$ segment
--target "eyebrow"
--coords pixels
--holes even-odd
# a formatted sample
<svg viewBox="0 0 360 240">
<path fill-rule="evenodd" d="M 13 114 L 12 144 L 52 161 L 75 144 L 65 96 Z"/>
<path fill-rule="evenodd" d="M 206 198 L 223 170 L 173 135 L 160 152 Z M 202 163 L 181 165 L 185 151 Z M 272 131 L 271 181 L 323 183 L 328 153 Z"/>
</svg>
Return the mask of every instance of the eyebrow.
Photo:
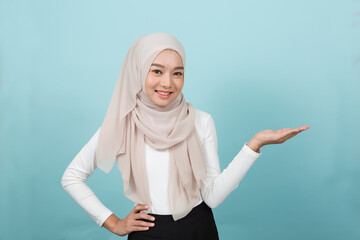
<svg viewBox="0 0 360 240">
<path fill-rule="evenodd" d="M 152 63 L 151 67 L 152 66 L 155 66 L 163 68 L 166 68 L 162 65 L 157 63 Z M 175 70 L 178 69 L 184 69 L 183 66 L 179 66 L 174 68 Z"/>
</svg>

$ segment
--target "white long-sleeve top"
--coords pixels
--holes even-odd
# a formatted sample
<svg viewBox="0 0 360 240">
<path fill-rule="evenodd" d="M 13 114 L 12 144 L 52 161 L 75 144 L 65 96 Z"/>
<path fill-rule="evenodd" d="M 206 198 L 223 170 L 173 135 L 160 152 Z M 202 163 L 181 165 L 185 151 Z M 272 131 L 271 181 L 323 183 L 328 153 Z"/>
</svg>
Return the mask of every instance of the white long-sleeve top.
<svg viewBox="0 0 360 240">
<path fill-rule="evenodd" d="M 201 180 L 200 189 L 200 199 L 197 205 L 204 201 L 209 207 L 214 208 L 218 206 L 238 185 L 257 158 L 261 155 L 261 150 L 257 153 L 250 148 L 245 143 L 240 151 L 231 162 L 226 169 L 221 172 L 217 150 L 218 146 L 215 125 L 212 116 L 205 112 L 195 109 L 195 127 L 199 134 L 205 155 L 206 161 L 206 176 Z M 68 193 L 93 220 L 101 227 L 105 221 L 113 212 L 105 206 L 101 202 L 86 183 L 86 179 L 93 173 L 96 168 L 95 156 L 100 127 L 67 167 L 62 177 L 61 182 L 62 186 Z M 167 187 L 168 181 L 169 149 L 160 151 L 154 149 L 145 143 L 146 153 L 146 166 L 152 207 L 151 212 L 155 214 L 171 214 L 169 205 Z"/>
</svg>

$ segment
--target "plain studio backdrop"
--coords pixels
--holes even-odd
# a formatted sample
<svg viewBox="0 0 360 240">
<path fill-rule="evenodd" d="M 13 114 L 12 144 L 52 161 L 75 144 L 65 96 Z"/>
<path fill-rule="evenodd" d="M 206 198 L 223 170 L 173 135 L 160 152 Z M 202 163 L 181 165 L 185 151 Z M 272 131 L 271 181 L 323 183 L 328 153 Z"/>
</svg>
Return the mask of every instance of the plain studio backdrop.
<svg viewBox="0 0 360 240">
<path fill-rule="evenodd" d="M 102 123 L 126 53 L 135 39 L 153 32 L 167 32 L 174 35 L 184 46 L 187 56 L 184 91 L 185 98 L 197 108 L 211 114 L 214 119 L 218 136 L 220 165 L 223 170 L 248 140 L 261 130 L 310 125 L 309 129 L 280 145 L 263 146 L 262 153 L 238 187 L 214 212 L 221 240 L 242 239 L 300 239 L 360 239 L 360 153 L 359 149 L 360 96 L 360 0 L 319 0 L 165 1 L 51 1 L 1 0 L 0 5 L 1 18 L 0 104 L 0 236 L 0 240 L 49 239 L 119 239 L 104 228 L 100 228 L 71 198 L 63 189 L 60 182 L 65 169 Z M 97 169 L 88 180 L 89 185 L 103 203 L 119 217 L 124 218 L 134 205 L 124 196 L 121 175 L 116 165 L 108 175 Z"/>
</svg>

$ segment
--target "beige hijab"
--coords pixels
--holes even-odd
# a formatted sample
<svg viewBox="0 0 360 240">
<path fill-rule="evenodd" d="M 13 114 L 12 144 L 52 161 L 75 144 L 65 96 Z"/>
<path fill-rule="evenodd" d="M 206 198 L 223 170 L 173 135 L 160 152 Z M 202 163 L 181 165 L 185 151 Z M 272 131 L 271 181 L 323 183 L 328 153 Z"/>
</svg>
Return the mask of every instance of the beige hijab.
<svg viewBox="0 0 360 240">
<path fill-rule="evenodd" d="M 185 69 L 185 53 L 182 45 L 175 37 L 166 33 L 152 33 L 134 41 L 126 56 L 119 76 L 104 120 L 99 135 L 99 140 L 96 153 L 96 162 L 98 167 L 106 173 L 110 171 L 116 158 L 123 179 L 125 196 L 137 204 L 148 204 L 151 213 L 151 203 L 145 161 L 145 140 L 148 145 L 157 150 L 169 149 L 170 156 L 168 188 L 169 204 L 174 220 L 177 220 L 187 215 L 200 199 L 200 180 L 205 174 L 205 160 L 200 142 L 199 136 L 194 125 L 195 114 L 193 105 L 186 102 L 182 92 L 175 100 L 165 107 L 156 106 L 147 96 L 145 90 L 145 81 L 151 64 L 159 53 L 165 49 L 171 49 L 177 51 L 181 57 Z"/>
</svg>

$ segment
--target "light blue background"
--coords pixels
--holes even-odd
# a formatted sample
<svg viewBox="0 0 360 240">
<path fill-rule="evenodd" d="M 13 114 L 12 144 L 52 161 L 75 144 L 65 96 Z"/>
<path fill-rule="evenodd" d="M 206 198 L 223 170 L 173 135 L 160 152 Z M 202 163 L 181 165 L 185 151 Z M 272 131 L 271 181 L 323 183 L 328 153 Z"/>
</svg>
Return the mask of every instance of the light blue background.
<svg viewBox="0 0 360 240">
<path fill-rule="evenodd" d="M 71 198 L 62 188 L 60 181 L 64 170 L 101 124 L 104 117 L 125 55 L 134 40 L 151 32 L 167 32 L 177 37 L 184 45 L 188 57 L 184 90 L 185 98 L 196 107 L 211 114 L 215 120 L 218 137 L 221 169 L 225 168 L 242 147 L 253 135 L 262 130 L 309 125 L 310 129 L 281 145 L 263 146 L 262 153 L 239 186 L 214 212 L 221 239 L 360 239 L 360 160 L 359 156 L 360 86 L 360 0 L 302 0 L 182 1 L 19 1 L 1 0 L 0 5 L 1 17 L 0 102 L 1 106 L 0 143 L 0 240 L 33 239 L 119 239 L 115 235 L 97 225 Z M 87 182 L 101 201 L 119 217 L 124 217 L 134 205 L 123 196 L 121 176 L 116 166 L 108 175 L 97 169 Z"/>
</svg>

